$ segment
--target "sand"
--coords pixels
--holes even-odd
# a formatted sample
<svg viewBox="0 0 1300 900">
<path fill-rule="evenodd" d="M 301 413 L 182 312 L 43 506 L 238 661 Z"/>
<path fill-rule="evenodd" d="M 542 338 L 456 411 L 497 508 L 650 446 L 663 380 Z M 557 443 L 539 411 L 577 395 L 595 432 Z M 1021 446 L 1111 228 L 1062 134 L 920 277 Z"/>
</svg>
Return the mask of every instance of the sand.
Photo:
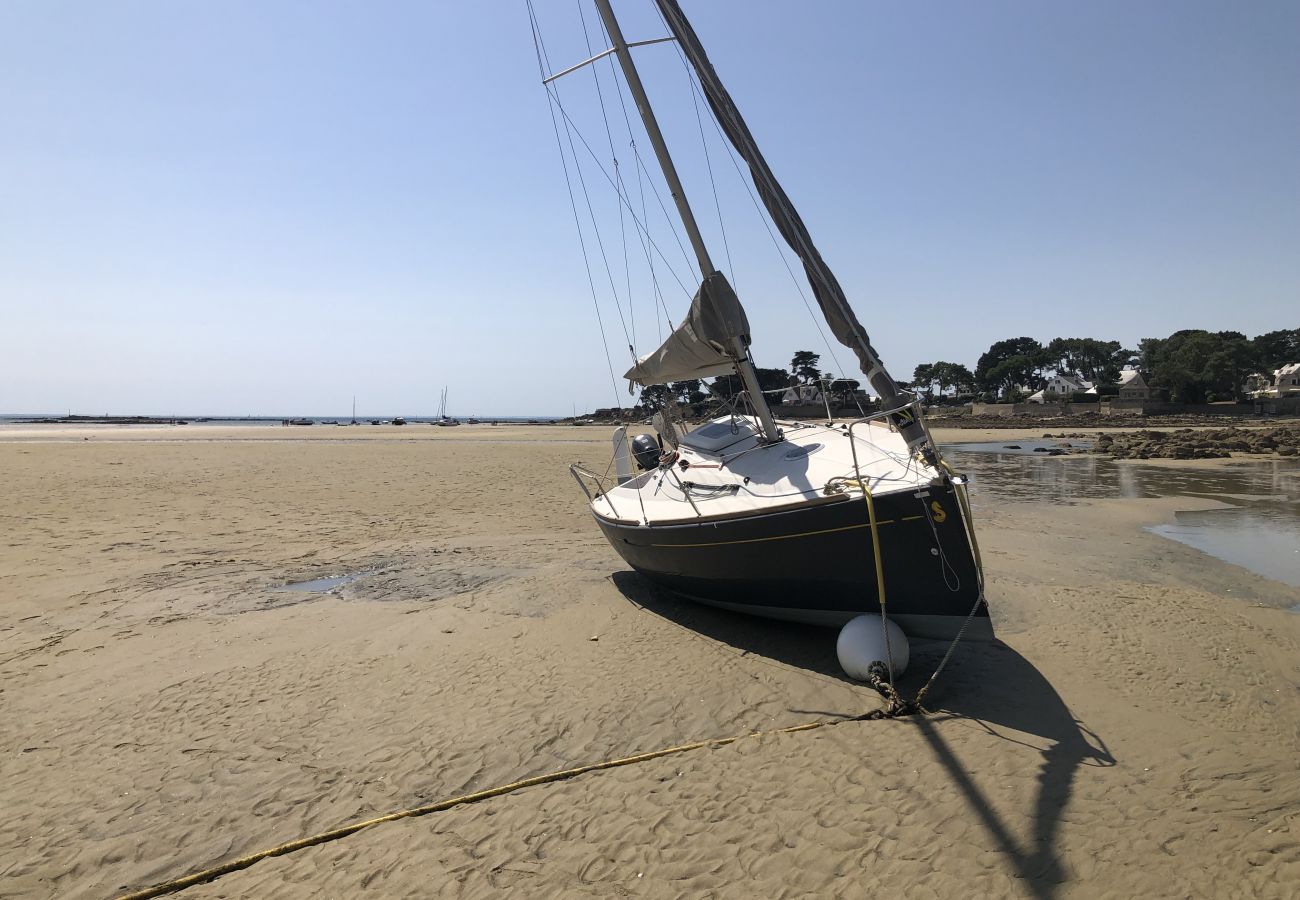
<svg viewBox="0 0 1300 900">
<path fill-rule="evenodd" d="M 882 705 L 879 696 L 839 675 L 831 632 L 747 619 L 673 601 L 632 576 L 591 524 L 567 463 L 606 464 L 607 428 L 492 426 L 377 428 L 31 428 L 0 432 L 0 786 L 0 897 L 109 897 L 341 824 L 563 768 L 709 738 L 858 715 Z M 1300 888 L 1300 616 L 1285 611 L 1300 593 L 1141 530 L 1188 501 L 1121 500 L 1061 505 L 1000 501 L 975 495 L 999 644 L 963 645 L 931 694 L 929 717 L 843 723 L 809 732 L 764 736 L 537 787 L 426 817 L 389 823 L 188 889 L 187 897 L 441 896 L 1292 897 Z M 330 594 L 273 591 L 284 583 L 350 572 L 369 573 Z M 905 689 L 915 691 L 944 648 L 916 641 Z"/>
</svg>

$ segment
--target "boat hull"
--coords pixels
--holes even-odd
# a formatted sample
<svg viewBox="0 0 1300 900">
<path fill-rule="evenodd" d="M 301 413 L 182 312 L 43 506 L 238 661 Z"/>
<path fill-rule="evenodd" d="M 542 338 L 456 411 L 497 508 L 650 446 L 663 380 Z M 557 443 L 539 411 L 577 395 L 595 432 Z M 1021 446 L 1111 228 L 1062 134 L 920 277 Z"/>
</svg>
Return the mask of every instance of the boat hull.
<svg viewBox="0 0 1300 900">
<path fill-rule="evenodd" d="M 881 612 L 867 503 L 859 495 L 841 500 L 766 513 L 683 524 L 644 526 L 595 517 L 607 539 L 633 569 L 657 584 L 693 600 L 754 615 L 824 625 L 840 625 L 860 614 Z M 876 497 L 875 505 L 888 616 L 913 637 L 948 638 L 955 636 L 980 596 L 980 579 L 952 484 L 917 491 L 909 490 Z M 975 639 L 994 638 L 986 604 L 980 600 L 964 636 Z"/>
</svg>

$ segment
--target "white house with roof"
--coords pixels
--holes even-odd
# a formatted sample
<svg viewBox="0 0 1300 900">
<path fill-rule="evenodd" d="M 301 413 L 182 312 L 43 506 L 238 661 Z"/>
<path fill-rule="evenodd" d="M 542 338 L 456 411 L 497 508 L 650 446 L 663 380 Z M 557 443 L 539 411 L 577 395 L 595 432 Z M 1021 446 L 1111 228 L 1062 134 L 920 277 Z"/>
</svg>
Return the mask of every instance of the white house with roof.
<svg viewBox="0 0 1300 900">
<path fill-rule="evenodd" d="M 1049 377 L 1043 389 L 1038 391 L 1027 398 L 1027 402 L 1036 403 L 1068 401 L 1074 392 L 1095 393 L 1095 387 L 1091 381 L 1064 374 L 1058 373 Z"/>
<path fill-rule="evenodd" d="M 1126 369 L 1121 371 L 1118 381 L 1119 392 L 1118 398 L 1122 400 L 1146 400 L 1150 398 L 1150 389 L 1139 371 L 1135 369 Z"/>
<path fill-rule="evenodd" d="M 1274 371 L 1271 385 L 1265 375 L 1250 375 L 1247 383 L 1255 385 L 1256 389 L 1251 392 L 1255 398 L 1275 398 L 1300 396 L 1300 362 L 1285 365 Z"/>
</svg>

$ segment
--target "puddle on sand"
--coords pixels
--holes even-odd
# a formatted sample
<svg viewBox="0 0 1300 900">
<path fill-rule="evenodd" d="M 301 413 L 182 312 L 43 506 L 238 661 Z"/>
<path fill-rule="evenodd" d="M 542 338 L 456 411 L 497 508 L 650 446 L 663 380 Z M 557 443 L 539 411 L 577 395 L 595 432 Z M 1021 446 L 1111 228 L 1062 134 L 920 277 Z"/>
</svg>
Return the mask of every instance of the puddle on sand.
<svg viewBox="0 0 1300 900">
<path fill-rule="evenodd" d="M 352 582 L 366 574 L 365 572 L 354 573 L 324 577 L 312 580 L 287 584 L 270 589 L 274 592 L 298 592 L 321 593 L 329 592 Z"/>
<path fill-rule="evenodd" d="M 1028 448 L 1058 445 L 1053 441 L 1009 441 L 944 446 L 943 450 L 957 469 L 970 475 L 977 516 L 980 494 L 1013 501 L 1068 503 L 1082 499 L 1180 497 L 1209 499 L 1229 504 L 1228 508 L 1177 512 L 1173 523 L 1151 527 L 1152 532 L 1284 584 L 1300 587 L 1300 462 L 1288 460 L 1246 461 L 1202 468 L 1120 462 L 1090 454 L 1055 457 Z M 1007 449 L 1005 445 L 1019 443 L 1021 450 Z"/>
<path fill-rule="evenodd" d="M 1300 587 L 1300 536 L 1296 534 L 1297 523 L 1282 516 L 1276 516 L 1265 510 L 1234 507 L 1235 508 L 1176 512 L 1174 523 L 1152 526 L 1149 531 L 1179 542 L 1221 559 L 1294 587 Z"/>
</svg>

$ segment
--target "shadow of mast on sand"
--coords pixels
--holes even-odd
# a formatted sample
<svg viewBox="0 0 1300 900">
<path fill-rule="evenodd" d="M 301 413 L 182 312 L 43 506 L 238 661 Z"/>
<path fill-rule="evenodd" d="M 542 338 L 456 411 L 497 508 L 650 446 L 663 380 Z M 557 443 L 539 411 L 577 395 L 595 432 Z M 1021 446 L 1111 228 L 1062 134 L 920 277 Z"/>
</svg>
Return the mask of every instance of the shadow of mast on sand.
<svg viewBox="0 0 1300 900">
<path fill-rule="evenodd" d="M 1048 680 L 1027 660 L 1001 642 L 962 644 L 929 696 L 932 714 L 897 720 L 915 726 L 941 766 L 1033 897 L 1050 900 L 1069 877 L 1057 847 L 1057 833 L 1080 766 L 1112 767 L 1116 762 L 1100 737 L 1077 720 Z M 611 575 L 612 582 L 630 602 L 702 639 L 722 643 L 751 657 L 762 658 L 852 685 L 839 669 L 834 650 L 836 630 L 744 616 L 682 600 L 626 570 Z M 970 722 L 999 738 L 1032 750 L 1041 756 L 1032 822 L 1032 836 L 1025 846 L 964 767 L 938 726 L 954 719 Z M 912 696 L 941 659 L 947 642 L 913 642 L 911 669 L 898 685 L 903 696 Z M 1049 741 L 1046 749 L 999 731 L 998 726 Z M 792 710 L 817 715 L 835 715 L 826 711 Z"/>
</svg>

